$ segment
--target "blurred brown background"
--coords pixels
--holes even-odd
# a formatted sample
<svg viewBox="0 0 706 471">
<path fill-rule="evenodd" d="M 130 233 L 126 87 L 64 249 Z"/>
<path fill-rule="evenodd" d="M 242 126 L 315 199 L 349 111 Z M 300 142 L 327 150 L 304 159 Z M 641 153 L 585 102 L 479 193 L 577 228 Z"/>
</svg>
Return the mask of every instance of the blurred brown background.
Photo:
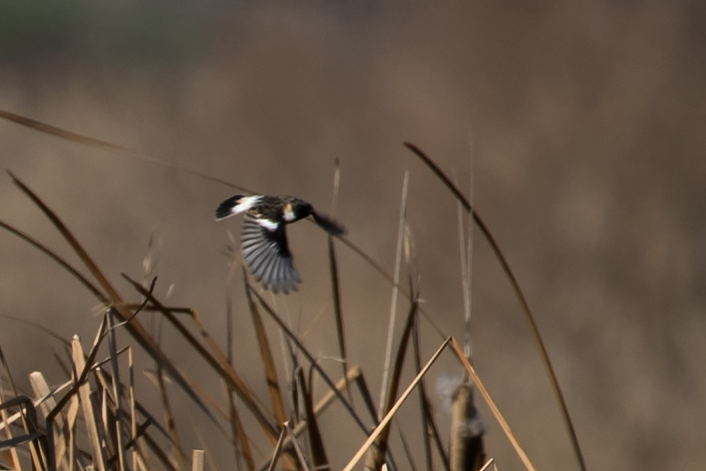
<svg viewBox="0 0 706 471">
<path fill-rule="evenodd" d="M 403 173 L 410 170 L 409 220 L 415 237 L 424 305 L 445 332 L 463 338 L 462 307 L 456 205 L 451 196 L 401 144 L 406 139 L 422 147 L 467 189 L 472 156 L 474 175 L 473 201 L 505 252 L 533 308 L 564 390 L 589 469 L 698 469 L 706 460 L 705 292 L 706 185 L 706 8 L 700 2 L 545 2 L 533 6 L 511 0 L 441 3 L 313 2 L 209 2 L 205 5 L 125 2 L 57 3 L 3 2 L 0 6 L 0 108 L 140 151 L 160 160 L 222 178 L 264 193 L 298 195 L 329 212 L 335 159 L 341 162 L 341 191 L 335 215 L 348 226 L 350 238 L 392 272 Z M 157 259 L 158 296 L 173 288 L 168 302 L 197 308 L 213 332 L 223 332 L 228 267 L 226 231 L 239 233 L 239 220 L 215 224 L 212 210 L 233 190 L 174 169 L 57 139 L 0 121 L 0 163 L 30 185 L 57 211 L 126 296 L 139 299 L 120 278 L 121 271 L 142 280 L 142 260 L 149 252 Z M 524 319 L 486 243 L 476 234 L 474 260 L 474 359 L 477 369 L 538 469 L 576 469 L 564 430 Z M 0 235 L 0 314 L 38 322 L 66 337 L 79 333 L 87 346 L 97 328 L 96 301 L 46 257 L 6 233 Z M 353 253 L 341 246 L 340 258 L 350 362 L 361 366 L 377 392 L 391 288 Z M 278 299 L 320 357 L 336 356 L 324 235 L 310 224 L 292 226 L 289 239 L 304 282 L 300 294 Z M 0 345 L 21 382 L 35 368 L 51 373 L 58 343 L 30 327 L 0 318 Z M 46 219 L 6 178 L 0 180 L 0 218 L 32 234 L 78 264 Z M 233 283 L 240 368 L 251 383 L 260 385 L 259 371 L 248 372 L 255 351 L 238 275 Z M 497 425 L 486 410 L 488 452 L 503 470 L 522 469 Z M 442 425 L 449 422 L 445 386 L 461 373 L 457 364 L 448 358 L 434 370 L 436 414 Z M 363 439 L 351 426 L 349 435 L 333 433 L 329 445 L 340 449 L 333 463 L 339 467 Z M 165 330 L 164 344 L 181 365 L 191 359 Z M 213 451 L 219 468 L 232 466 L 232 453 Z M 441 340 L 427 334 L 424 355 L 429 356 Z M 341 368 L 333 361 L 321 360 L 333 374 Z"/>
</svg>

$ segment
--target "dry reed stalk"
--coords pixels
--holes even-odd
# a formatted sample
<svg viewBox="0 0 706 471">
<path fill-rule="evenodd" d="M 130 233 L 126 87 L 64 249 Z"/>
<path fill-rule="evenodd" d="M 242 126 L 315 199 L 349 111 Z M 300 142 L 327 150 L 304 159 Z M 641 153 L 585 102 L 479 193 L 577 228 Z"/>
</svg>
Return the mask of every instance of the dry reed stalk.
<svg viewBox="0 0 706 471">
<path fill-rule="evenodd" d="M 491 465 L 492 465 L 495 470 L 497 471 L 497 467 L 493 458 L 490 458 L 482 467 L 480 470 L 481 471 L 487 471 Z"/>
<path fill-rule="evenodd" d="M 397 352 L 390 382 L 390 386 L 387 392 L 387 399 L 385 407 L 385 413 L 389 412 L 395 404 L 402 371 L 402 369 L 412 328 L 417 311 L 418 302 L 413 302 L 410 308 Z M 376 447 L 370 449 L 370 453 L 366 459 L 365 469 L 372 470 L 376 470 L 380 469 L 383 463 L 383 458 L 388 448 L 388 442 L 390 434 L 390 427 L 384 427 L 378 435 L 376 442 Z"/>
<path fill-rule="evenodd" d="M 270 459 L 270 464 L 267 471 L 272 471 L 274 470 L 281 452 L 284 439 L 286 431 L 286 422 L 282 428 L 279 439 L 278 440 L 273 451 L 272 457 Z"/>
<path fill-rule="evenodd" d="M 45 434 L 39 431 L 36 412 L 34 405 L 31 399 L 23 395 L 16 395 L 15 397 L 0 404 L 0 410 L 4 412 L 7 409 L 18 406 L 19 410 L 18 414 L 21 419 L 25 434 L 13 437 L 0 442 L 0 449 L 14 448 L 27 443 L 29 447 L 30 455 L 32 460 L 33 470 L 45 471 L 46 459 Z M 19 458 L 16 465 L 20 466 Z"/>
<path fill-rule="evenodd" d="M 273 408 L 275 420 L 280 424 L 286 422 L 286 417 L 283 400 L 273 354 L 270 346 L 266 330 L 256 303 L 246 285 L 245 291 L 249 309 L 258 344 L 260 355 L 264 370 L 271 402 Z M 247 276 L 243 265 L 243 278 L 245 284 Z"/>
<path fill-rule="evenodd" d="M 303 451 L 300 446 L 298 442 L 294 436 L 289 422 L 285 422 L 284 427 L 288 434 L 291 438 L 291 443 L 294 449 L 296 456 L 298 460 L 299 469 L 306 471 L 310 471 L 309 467 L 308 467 L 306 458 Z"/>
<path fill-rule="evenodd" d="M 225 392 L 228 405 L 229 423 L 231 427 L 233 450 L 238 470 L 241 470 L 241 456 L 244 460 L 248 471 L 254 471 L 255 467 L 255 461 L 250 444 L 249 438 L 243 426 L 236 402 L 235 391 L 224 381 Z M 234 370 L 234 338 L 233 334 L 234 330 L 233 313 L 231 298 L 230 287 L 231 283 L 227 283 L 226 308 L 226 350 L 228 363 Z M 232 278 L 233 269 L 231 268 L 228 275 L 228 281 Z"/>
<path fill-rule="evenodd" d="M 3 451 L 3 456 L 8 466 L 19 471 L 22 471 L 22 465 L 19 459 L 16 447 L 11 447 L 9 452 Z M 4 429 L 6 439 L 10 441 L 13 437 L 10 427 L 11 422 L 9 421 L 5 407 L 0 412 L 0 416 L 2 419 L 2 425 Z M 0 397 L 3 403 L 5 403 L 4 395 Z M 19 419 L 19 412 L 18 414 L 17 413 Z"/>
<path fill-rule="evenodd" d="M 451 346 L 456 356 L 466 370 L 473 381 L 498 422 L 508 438 L 522 462 L 528 471 L 536 471 L 528 457 L 520 445 L 519 442 L 487 391 L 477 374 L 454 339 L 452 337 L 451 342 Z"/>
<path fill-rule="evenodd" d="M 33 372 L 28 376 L 36 399 L 41 401 L 39 408 L 41 414 L 46 418 L 49 413 L 56 405 L 56 401 L 44 377 L 41 372 Z M 68 422 L 65 421 L 63 416 L 59 413 L 54 422 L 54 430 L 46 432 L 52 433 L 59 439 L 56 443 L 56 461 L 61 469 L 68 469 L 68 461 L 66 456 L 65 456 L 69 439 Z"/>
<path fill-rule="evenodd" d="M 334 237 L 328 234 L 327 241 L 329 264 L 329 271 L 331 282 L 331 287 L 333 302 L 333 310 L 336 329 L 336 333 L 342 370 L 342 377 L 346 379 L 346 372 L 348 368 L 347 361 L 347 356 L 343 315 L 343 311 L 341 299 L 340 284 L 340 278 L 337 257 L 334 242 Z M 347 384 L 346 388 L 351 404 L 352 402 L 352 396 Z"/>
<path fill-rule="evenodd" d="M 235 390 L 239 397 L 253 414 L 272 443 L 276 442 L 278 435 L 276 427 L 258 398 L 236 372 L 232 369 L 227 357 L 204 329 L 196 311 L 190 310 L 191 318 L 211 349 L 210 353 L 186 328 L 176 317 L 172 311 L 161 303 L 138 282 L 123 274 L 123 278 L 127 280 L 141 295 L 147 297 L 152 305 L 175 327 L 178 332 L 215 371 L 222 378 Z M 189 390 L 195 394 L 192 399 L 206 407 L 201 398 L 206 397 L 202 394 L 196 394 L 198 388 L 179 373 L 190 386 Z M 208 416 L 214 418 L 207 408 Z M 217 422 L 213 419 L 215 424 L 220 428 Z M 169 364 L 173 366 L 172 362 L 167 360 Z M 223 411 L 221 415 L 228 416 Z"/>
<path fill-rule="evenodd" d="M 458 385 L 452 396 L 453 402 L 452 409 L 449 454 L 450 467 L 451 471 L 478 471 L 483 465 L 486 459 L 483 440 L 484 426 L 482 421 L 473 401 L 473 384 L 467 380 Z"/>
<path fill-rule="evenodd" d="M 333 236 L 329 235 L 327 239 L 331 285 L 333 299 L 334 315 L 336 326 L 336 331 L 342 370 L 342 376 L 345 380 L 347 377 L 348 366 L 344 324 L 340 290 L 340 282 L 339 271 Z M 336 157 L 334 163 L 334 173 L 330 214 L 331 218 L 335 217 L 336 208 L 340 191 L 341 170 L 340 165 L 340 159 Z M 350 402 L 353 403 L 353 398 L 348 384 L 346 384 L 346 391 Z"/>
<path fill-rule="evenodd" d="M 328 387 L 336 396 L 349 414 L 354 420 L 358 427 L 365 433 L 367 432 L 366 427 L 350 404 L 346 399 L 336 388 L 334 383 L 322 368 L 318 364 L 314 357 L 269 305 L 249 284 L 246 288 L 253 294 L 263 308 L 278 325 L 281 330 L 289 339 L 296 348 L 300 352 L 305 356 L 313 368 L 317 371 Z"/>
<path fill-rule="evenodd" d="M 125 441 L 122 425 L 124 412 L 122 405 L 122 395 L 120 391 L 121 382 L 118 361 L 118 353 L 117 349 L 114 324 L 114 314 L 112 311 L 108 313 L 108 328 L 109 326 L 108 339 L 112 377 L 112 395 L 115 406 L 115 415 L 113 425 L 114 425 L 115 443 L 119 460 L 119 471 L 127 471 L 123 448 Z"/>
<path fill-rule="evenodd" d="M 308 377 L 308 385 L 302 368 L 299 371 L 299 380 L 302 387 L 302 391 L 305 409 L 305 421 L 307 425 L 308 438 L 311 454 L 311 459 L 314 469 L 319 470 L 331 470 L 323 441 L 313 403 L 313 390 L 314 386 L 313 382 L 313 368 L 310 367 Z M 290 434 L 296 439 L 293 430 L 290 430 Z"/>
<path fill-rule="evenodd" d="M 80 407 L 80 402 L 77 395 L 72 394 L 67 414 L 67 428 L 69 432 L 69 443 L 67 447 L 69 451 L 68 459 L 69 465 L 69 470 L 72 471 L 75 469 L 76 458 L 75 454 L 76 450 L 76 424 Z M 47 420 L 47 424 L 49 424 L 50 420 Z M 52 410 L 61 410 L 56 408 Z M 52 461 L 50 458 L 50 464 Z"/>
<path fill-rule="evenodd" d="M 420 414 L 422 422 L 423 441 L 425 454 L 426 466 L 427 470 L 433 470 L 433 460 L 431 446 L 431 440 L 433 439 L 436 451 L 445 470 L 449 471 L 449 467 L 448 458 L 444 449 L 432 411 L 432 407 L 426 391 L 426 381 L 422 378 L 419 384 L 418 388 L 420 407 Z M 421 360 L 421 343 L 419 329 L 419 319 L 417 318 L 414 324 L 412 334 L 413 355 L 415 370 L 415 374 L 419 373 L 422 367 Z"/>
<path fill-rule="evenodd" d="M 160 397 L 161 406 L 165 424 L 170 437 L 171 450 L 170 457 L 174 464 L 175 468 L 180 469 L 184 466 L 185 458 L 183 451 L 171 406 L 169 398 L 167 394 L 164 382 L 164 375 L 163 370 L 160 364 L 156 362 L 156 372 L 155 376 Z"/>
<path fill-rule="evenodd" d="M 34 404 L 28 399 L 31 409 L 27 410 L 20 409 L 19 413 L 22 420 L 22 424 L 26 435 L 35 434 L 38 426 L 36 420 L 36 413 L 34 409 Z M 34 441 L 31 441 L 29 445 L 30 452 L 35 469 L 42 469 L 47 461 L 45 451 L 42 447 L 37 447 Z M 16 399 L 19 395 L 12 374 L 2 349 L 0 349 L 0 362 L 1 362 L 13 394 Z M 10 433 L 8 426 L 6 432 Z M 31 413 L 31 416 L 26 415 Z M 4 413 L 4 408 L 2 412 Z"/>
<path fill-rule="evenodd" d="M 253 471 L 255 468 L 255 461 L 252 452 L 247 434 L 243 426 L 236 406 L 233 389 L 226 385 L 228 406 L 229 410 L 229 422 L 231 425 L 232 435 L 232 439 L 237 460 L 237 452 L 239 451 L 241 455 L 245 460 L 248 471 Z"/>
<path fill-rule="evenodd" d="M 387 335 L 383 367 L 383 373 L 379 398 L 378 417 L 381 417 L 384 413 L 385 400 L 388 382 L 389 369 L 392 355 L 393 337 L 396 316 L 400 277 L 404 231 L 406 223 L 406 211 L 409 177 L 409 173 L 407 170 L 404 175 L 401 200 L 399 220 L 394 273 L 391 303 L 388 324 Z"/>
<path fill-rule="evenodd" d="M 419 381 L 427 372 L 435 362 L 451 340 L 451 338 L 447 338 L 427 362 L 424 367 L 398 399 L 378 425 L 370 434 L 366 440 L 342 471 L 351 471 L 377 439 L 380 434 L 385 430 L 396 413 L 412 391 Z"/>
<path fill-rule="evenodd" d="M 93 459 L 93 466 L 100 471 L 106 471 L 106 465 L 104 451 L 102 447 L 102 438 L 99 431 L 100 429 L 99 423 L 95 413 L 94 404 L 90 382 L 84 381 L 78 387 L 79 398 L 82 408 Z M 73 361 L 75 368 L 75 373 L 77 378 L 82 377 L 81 372 L 87 369 L 82 348 L 78 337 L 74 337 L 72 344 Z"/>
<path fill-rule="evenodd" d="M 192 461 L 191 471 L 204 471 L 204 454 L 205 454 L 204 450 L 192 450 L 192 458 L 191 463 Z"/>
<path fill-rule="evenodd" d="M 356 384 L 361 392 L 361 396 L 369 398 L 365 401 L 368 405 L 368 410 L 373 420 L 377 420 L 374 407 L 370 398 L 370 394 L 361 371 L 357 368 L 351 368 L 347 373 L 345 378 L 339 379 L 335 386 L 337 391 L 341 393 L 346 390 L 347 385 L 352 384 Z M 337 396 L 333 391 L 327 391 L 319 400 L 313 409 L 314 415 L 318 418 L 333 402 Z M 297 437 L 308 428 L 308 422 L 302 419 L 292 430 L 292 436 Z M 280 446 L 286 449 L 290 444 L 291 436 L 286 436 Z M 271 459 L 258 469 L 262 471 L 271 466 Z"/>
</svg>

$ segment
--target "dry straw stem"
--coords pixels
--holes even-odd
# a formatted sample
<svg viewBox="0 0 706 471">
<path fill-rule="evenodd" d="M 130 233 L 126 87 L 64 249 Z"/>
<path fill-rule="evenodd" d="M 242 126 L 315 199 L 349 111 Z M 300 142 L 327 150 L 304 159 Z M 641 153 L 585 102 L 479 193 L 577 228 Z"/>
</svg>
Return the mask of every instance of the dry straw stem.
<svg viewBox="0 0 706 471">
<path fill-rule="evenodd" d="M 302 385 L 302 392 L 305 407 L 307 428 L 313 467 L 318 470 L 330 470 L 329 462 L 323 441 L 313 403 L 313 393 L 314 385 L 313 368 L 309 367 L 308 385 L 305 378 L 303 369 L 299 369 L 300 384 Z"/>
<path fill-rule="evenodd" d="M 478 389 L 514 448 L 519 457 L 528 471 L 535 471 L 535 469 L 513 433 L 502 415 L 482 383 L 475 371 L 467 360 L 463 352 L 453 337 L 451 340 L 451 346 L 455 354 L 466 370 L 476 385 Z"/>
<path fill-rule="evenodd" d="M 351 471 L 370 447 L 377 439 L 380 434 L 383 433 L 398 410 L 410 394 L 414 388 L 435 362 L 451 340 L 451 338 L 447 338 L 427 362 L 424 367 L 398 399 L 378 425 L 373 431 L 358 451 L 344 468 L 343 471 Z"/>
<path fill-rule="evenodd" d="M 373 421 L 377 421 L 376 413 L 371 398 L 369 389 L 368 389 L 361 371 L 356 366 L 348 370 L 345 378 L 341 378 L 336 384 L 336 389 L 340 394 L 346 389 L 348 384 L 356 384 Z M 332 391 L 327 391 L 318 401 L 313 410 L 316 417 L 320 416 L 336 398 L 336 394 Z M 292 435 L 284 438 L 282 445 L 285 448 L 291 445 L 290 441 L 294 437 L 298 437 L 308 426 L 307 421 L 299 421 L 292 431 Z M 271 466 L 271 461 L 269 461 L 259 468 L 263 471 Z"/>
<path fill-rule="evenodd" d="M 16 390 L 12 376 L 3 351 L 0 348 L 0 357 L 2 361 L 3 367 L 9 380 L 14 395 L 17 396 Z M 0 415 L 2 419 L 2 425 L 5 430 L 6 439 L 11 440 L 13 437 L 9 426 L 11 422 L 8 422 L 7 413 L 4 408 L 0 410 Z M 21 467 L 17 450 L 13 447 L 10 451 L 9 461 L 11 465 L 20 469 Z M 5 399 L 0 388 L 0 399 L 4 404 Z M 17 413 L 18 417 L 22 414 L 21 413 Z"/>
<path fill-rule="evenodd" d="M 333 236 L 328 235 L 327 240 L 330 272 L 331 286 L 333 301 L 333 309 L 336 326 L 336 331 L 342 370 L 342 377 L 345 378 L 347 369 L 347 357 L 344 326 L 340 290 L 340 279 L 337 259 Z M 352 397 L 347 386 L 346 388 L 349 396 L 349 399 L 352 403 Z"/>
<path fill-rule="evenodd" d="M 420 413 L 422 421 L 423 439 L 426 462 L 426 469 L 430 470 L 433 469 L 432 447 L 430 441 L 433 439 L 435 447 L 445 470 L 449 471 L 449 461 L 445 451 L 432 412 L 432 408 L 426 390 L 424 379 L 421 379 L 418 389 L 420 404 Z M 415 321 L 413 331 L 413 355 L 415 370 L 417 374 L 421 371 L 422 366 L 421 359 L 421 340 L 419 330 L 419 323 L 418 318 Z"/>
<path fill-rule="evenodd" d="M 260 357 L 262 361 L 275 419 L 280 424 L 286 422 L 286 415 L 284 405 L 273 355 L 262 318 L 255 302 L 250 292 L 247 288 L 247 274 L 243 265 L 243 278 L 247 300 L 260 352 Z"/>
<path fill-rule="evenodd" d="M 193 450 L 192 455 L 192 464 L 191 471 L 204 471 L 204 454 L 205 454 L 204 450 Z"/>
<path fill-rule="evenodd" d="M 44 464 L 46 464 L 45 447 L 43 447 L 45 434 L 40 432 L 37 427 L 38 425 L 35 407 L 31 399 L 23 395 L 19 395 L 11 399 L 0 404 L 0 410 L 4 413 L 6 409 L 17 406 L 19 406 L 20 410 L 19 414 L 22 418 L 25 434 L 0 442 L 0 449 L 6 449 L 12 447 L 16 447 L 25 443 L 29 444 L 30 453 L 32 458 L 33 469 L 42 471 L 45 470 Z M 9 458 L 14 461 L 9 464 L 21 470 L 21 465 L 16 453 Z"/>
<path fill-rule="evenodd" d="M 289 421 L 284 424 L 286 430 L 288 434 L 292 438 L 291 442 L 296 453 L 297 458 L 298 458 L 301 469 L 305 471 L 310 471 L 303 453 L 296 439 L 293 434 Z"/>
<path fill-rule="evenodd" d="M 170 309 L 163 305 L 138 283 L 123 273 L 123 277 L 142 295 L 149 298 L 149 302 L 168 320 L 196 351 L 235 391 L 243 402 L 253 414 L 272 443 L 276 443 L 279 434 L 276 426 L 268 415 L 257 397 L 240 377 L 232 368 L 226 356 L 208 334 L 203 327 L 196 312 L 190 309 L 192 319 L 211 349 L 211 353 L 187 330 Z"/>
<path fill-rule="evenodd" d="M 387 398 L 384 409 L 385 413 L 389 412 L 394 405 L 400 383 L 401 375 L 408 344 L 416 317 L 418 302 L 415 297 L 415 300 L 410 307 L 409 311 L 396 356 L 389 388 L 387 392 Z M 376 441 L 376 447 L 370 450 L 370 453 L 366 461 L 366 469 L 376 470 L 381 468 L 383 462 L 383 458 L 387 450 L 390 433 L 390 427 L 384 427 Z"/>
<path fill-rule="evenodd" d="M 286 325 L 276 313 L 258 293 L 248 283 L 247 289 L 256 297 L 260 304 L 295 346 L 307 359 L 312 367 L 316 370 L 329 388 L 336 396 L 349 414 L 364 433 L 368 433 L 365 425 L 347 400 L 336 387 L 334 383 L 318 363 L 314 357 L 291 330 Z"/>
<path fill-rule="evenodd" d="M 425 163 L 432 171 L 438 177 L 472 217 L 474 222 L 490 245 L 495 255 L 511 285 L 523 312 L 529 324 L 546 370 L 554 393 L 561 410 L 562 416 L 570 438 L 576 458 L 581 469 L 585 471 L 586 467 L 576 433 L 564 398 L 546 348 L 527 301 L 513 272 L 494 238 L 475 208 L 473 208 L 461 192 L 451 181 L 439 166 L 426 154 L 413 144 L 405 141 L 404 145 Z"/>
<path fill-rule="evenodd" d="M 236 404 L 234 389 L 224 381 L 228 406 L 229 421 L 231 426 L 232 441 L 236 462 L 240 469 L 240 456 L 244 459 L 248 470 L 255 470 L 255 459 L 254 459 L 247 434 L 243 426 Z M 228 294 L 226 297 L 226 324 L 227 334 L 226 339 L 228 362 L 234 369 L 233 360 L 234 349 L 233 344 L 233 316 L 230 289 L 228 289 Z M 231 269 L 229 273 L 229 279 L 232 273 Z M 275 417 L 277 412 L 275 409 Z"/>
<path fill-rule="evenodd" d="M 115 418 L 114 422 L 116 439 L 116 447 L 118 455 L 120 471 L 126 471 L 126 466 L 125 457 L 123 452 L 123 448 L 125 440 L 122 427 L 123 417 L 122 396 L 119 391 L 121 383 L 118 362 L 118 356 L 114 323 L 114 312 L 108 312 L 108 339 L 112 374 L 113 378 L 112 385 L 112 393 L 115 404 Z"/>
<path fill-rule="evenodd" d="M 409 177 L 407 170 L 404 175 L 398 228 L 398 234 L 396 252 L 395 266 L 392 295 L 390 311 L 389 315 L 388 328 L 384 361 L 383 372 L 379 401 L 378 415 L 381 416 L 384 414 L 383 408 L 385 404 L 385 396 L 388 380 L 389 368 L 391 359 L 394 327 L 396 316 L 399 287 L 399 280 L 401 268 L 403 239 L 406 220 L 406 211 Z"/>
<path fill-rule="evenodd" d="M 94 466 L 100 471 L 106 471 L 106 465 L 104 451 L 101 444 L 103 440 L 99 433 L 98 417 L 95 414 L 91 388 L 89 382 L 78 382 L 79 386 L 78 390 L 90 445 L 92 450 Z M 72 343 L 72 355 L 74 364 L 76 369 L 75 373 L 77 378 L 81 377 L 81 372 L 88 369 L 84 358 L 84 354 L 79 340 L 76 336 Z"/>
<path fill-rule="evenodd" d="M 270 462 L 270 466 L 268 467 L 268 471 L 272 471 L 274 470 L 281 452 L 284 440 L 286 429 L 286 421 L 281 430 L 280 435 L 272 455 Z"/>
<path fill-rule="evenodd" d="M 336 331 L 343 378 L 347 378 L 346 373 L 348 369 L 344 325 L 341 300 L 339 271 L 333 236 L 328 235 L 327 240 L 329 263 L 333 304 L 334 317 L 336 325 Z M 332 201 L 331 208 L 331 216 L 334 217 L 340 188 L 340 163 L 337 157 L 335 161 Z M 346 390 L 349 396 L 349 400 L 352 402 L 352 395 L 346 383 Z"/>
<path fill-rule="evenodd" d="M 58 390 L 52 393 L 43 375 L 39 372 L 33 372 L 28 376 L 41 413 L 46 418 L 49 413 L 56 405 L 56 401 L 53 396 Z M 65 456 L 69 435 L 68 422 L 64 421 L 63 417 L 60 415 L 56 417 L 54 430 L 47 430 L 47 434 L 51 433 L 56 435 L 60 435 L 56 447 L 56 461 L 62 469 L 68 469 L 68 462 Z M 64 384 L 70 386 L 70 381 Z"/>
<path fill-rule="evenodd" d="M 487 471 L 492 464 L 495 469 L 497 469 L 493 458 L 490 458 L 483 466 L 479 471 Z"/>
<path fill-rule="evenodd" d="M 172 453 L 171 454 L 174 465 L 177 469 L 182 469 L 185 459 L 182 452 L 182 448 L 171 405 L 165 386 L 163 369 L 157 361 L 156 363 L 156 382 L 161 402 L 164 421 L 169 434 Z"/>
<path fill-rule="evenodd" d="M 238 459 L 238 454 L 238 450 L 245 460 L 246 464 L 248 470 L 255 470 L 255 463 L 247 434 L 243 426 L 236 406 L 233 389 L 226 385 L 229 411 L 229 421 L 231 425 L 233 446 L 236 453 L 236 459 Z"/>
</svg>

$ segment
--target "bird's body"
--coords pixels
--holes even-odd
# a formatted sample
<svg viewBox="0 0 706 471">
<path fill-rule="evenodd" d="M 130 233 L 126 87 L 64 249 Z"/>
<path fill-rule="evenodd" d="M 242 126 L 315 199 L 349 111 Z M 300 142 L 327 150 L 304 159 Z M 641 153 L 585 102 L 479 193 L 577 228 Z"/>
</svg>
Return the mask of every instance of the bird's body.
<svg viewBox="0 0 706 471">
<path fill-rule="evenodd" d="M 222 202 L 216 210 L 216 219 L 220 220 L 245 211 L 241 237 L 241 249 L 244 261 L 255 278 L 267 289 L 271 288 L 274 293 L 296 291 L 301 280 L 293 265 L 292 256 L 289 250 L 285 226 L 311 215 L 316 223 L 329 234 L 338 235 L 345 233 L 345 229 L 338 223 L 316 212 L 311 204 L 291 196 L 274 196 L 264 195 L 246 196 L 236 195 Z"/>
</svg>

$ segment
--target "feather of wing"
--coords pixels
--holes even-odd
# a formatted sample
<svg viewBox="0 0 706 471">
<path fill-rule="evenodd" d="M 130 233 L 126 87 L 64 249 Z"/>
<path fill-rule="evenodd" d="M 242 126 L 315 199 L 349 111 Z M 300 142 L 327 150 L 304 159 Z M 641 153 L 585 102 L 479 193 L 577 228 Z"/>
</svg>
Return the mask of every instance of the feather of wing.
<svg viewBox="0 0 706 471">
<path fill-rule="evenodd" d="M 277 224 L 270 220 L 259 219 L 252 215 L 246 214 L 241 235 L 241 248 L 245 262 L 252 274 L 267 289 L 271 289 L 276 293 L 280 291 L 287 293 L 291 290 L 297 291 L 297 284 L 301 282 L 299 276 L 293 265 L 291 254 L 288 247 L 284 223 Z"/>
</svg>

